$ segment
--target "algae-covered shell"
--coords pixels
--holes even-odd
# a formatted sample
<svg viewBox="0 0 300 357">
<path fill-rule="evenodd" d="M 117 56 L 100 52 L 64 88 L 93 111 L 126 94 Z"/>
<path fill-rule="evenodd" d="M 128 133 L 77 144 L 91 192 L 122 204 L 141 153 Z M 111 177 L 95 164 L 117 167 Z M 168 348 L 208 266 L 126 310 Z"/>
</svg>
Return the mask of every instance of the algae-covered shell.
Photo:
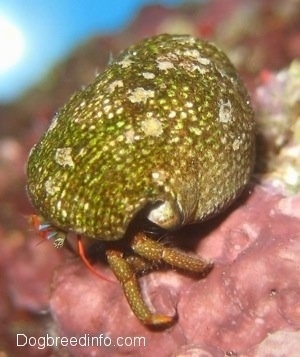
<svg viewBox="0 0 300 357">
<path fill-rule="evenodd" d="M 107 240 L 121 239 L 134 215 L 148 204 L 151 208 L 148 213 L 148 219 L 164 228 L 174 229 L 184 224 L 200 221 L 218 212 L 234 200 L 248 182 L 253 167 L 255 126 L 252 111 L 247 93 L 234 68 L 224 53 L 212 44 L 187 35 L 162 35 L 150 38 L 130 47 L 87 87 L 76 93 L 54 118 L 48 130 L 30 153 L 27 169 L 28 181 L 27 189 L 33 204 L 42 216 L 59 229 L 81 233 L 91 237 Z"/>
</svg>

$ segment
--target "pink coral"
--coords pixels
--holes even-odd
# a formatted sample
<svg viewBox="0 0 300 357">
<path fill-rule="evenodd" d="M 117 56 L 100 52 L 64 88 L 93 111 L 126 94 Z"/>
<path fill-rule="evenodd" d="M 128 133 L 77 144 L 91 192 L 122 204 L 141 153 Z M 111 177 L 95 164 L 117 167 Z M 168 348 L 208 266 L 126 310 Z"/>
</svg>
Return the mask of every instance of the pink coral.
<svg viewBox="0 0 300 357">
<path fill-rule="evenodd" d="M 140 324 L 129 308 L 119 285 L 98 280 L 75 259 L 70 260 L 58 270 L 55 278 L 50 302 L 51 310 L 62 336 L 81 336 L 85 334 L 109 336 L 114 344 L 118 337 L 135 336 L 145 336 L 146 346 L 108 346 L 68 347 L 75 355 L 90 356 L 102 351 L 116 356 L 130 353 L 134 355 L 152 356 L 156 354 L 165 355 L 192 355 L 182 353 L 184 345 L 186 351 L 192 348 L 205 351 L 207 356 L 222 356 L 226 354 L 246 354 L 268 344 L 269 334 L 275 339 L 283 337 L 279 331 L 295 331 L 300 328 L 300 287 L 299 283 L 300 229 L 300 220 L 294 213 L 300 203 L 300 195 L 288 199 L 259 185 L 247 199 L 241 200 L 240 205 L 219 223 L 215 221 L 205 224 L 203 228 L 210 232 L 198 242 L 197 253 L 203 256 L 213 258 L 215 262 L 214 270 L 204 279 L 196 280 L 173 271 L 152 273 L 140 279 L 145 297 L 153 302 L 155 310 L 169 314 L 177 310 L 179 318 L 178 323 L 169 329 L 158 332 L 149 330 Z M 300 350 L 300 344 L 293 341 L 293 345 Z"/>
</svg>

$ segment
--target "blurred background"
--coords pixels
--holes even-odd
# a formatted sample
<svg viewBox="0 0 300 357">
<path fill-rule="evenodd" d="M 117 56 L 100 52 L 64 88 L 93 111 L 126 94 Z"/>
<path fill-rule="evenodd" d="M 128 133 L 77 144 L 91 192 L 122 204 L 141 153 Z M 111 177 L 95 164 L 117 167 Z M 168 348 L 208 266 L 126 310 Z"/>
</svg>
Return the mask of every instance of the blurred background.
<svg viewBox="0 0 300 357">
<path fill-rule="evenodd" d="M 289 157 L 293 164 L 280 171 L 282 175 L 292 172 L 293 193 L 300 189 L 299 135 L 300 81 L 300 0 L 156 0 L 120 0 L 106 1 L 92 0 L 82 1 L 60 0 L 43 1 L 37 0 L 0 0 L 0 245 L 0 356 L 40 356 L 59 355 L 50 348 L 43 350 L 28 346 L 21 349 L 16 348 L 16 333 L 25 333 L 32 336 L 40 336 L 46 333 L 55 334 L 56 327 L 49 308 L 50 290 L 54 269 L 65 261 L 66 250 L 56 250 L 50 243 L 40 244 L 36 233 L 29 224 L 28 215 L 34 213 L 26 194 L 26 181 L 25 166 L 29 151 L 46 129 L 55 113 L 68 99 L 72 93 L 93 80 L 121 50 L 145 37 L 161 33 L 188 33 L 214 42 L 227 53 L 248 87 L 261 127 L 266 127 L 270 140 L 263 146 L 269 157 L 275 157 L 272 167 L 277 167 L 277 156 L 283 145 L 298 137 L 296 156 Z M 292 136 L 290 121 L 298 122 L 298 135 Z M 65 349 L 60 355 L 69 356 Z M 286 158 L 280 157 L 281 162 L 287 163 Z"/>
<path fill-rule="evenodd" d="M 55 0 L 48 2 L 33 0 L 24 1 L 14 0 L 1 0 L 0 6 L 0 102 L 5 102 L 13 100 L 48 71 L 52 65 L 89 37 L 100 33 L 104 34 L 120 32 L 137 14 L 145 4 L 160 4 L 170 7 L 185 3 L 185 0 L 163 0 L 159 1 L 149 0 L 129 0 L 103 1 L 92 0 L 75 2 L 70 0 Z"/>
</svg>

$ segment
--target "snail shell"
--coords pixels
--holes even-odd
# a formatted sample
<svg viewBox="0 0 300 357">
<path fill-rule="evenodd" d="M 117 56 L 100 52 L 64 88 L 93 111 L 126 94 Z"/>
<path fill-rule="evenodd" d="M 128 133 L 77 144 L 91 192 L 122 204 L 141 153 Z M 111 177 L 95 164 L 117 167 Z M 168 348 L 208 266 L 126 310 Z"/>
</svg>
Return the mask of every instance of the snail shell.
<svg viewBox="0 0 300 357">
<path fill-rule="evenodd" d="M 248 182 L 252 171 L 255 153 L 255 122 L 248 95 L 234 68 L 224 53 L 212 44 L 187 35 L 158 35 L 130 47 L 88 86 L 75 94 L 54 118 L 48 130 L 31 151 L 27 167 L 28 193 L 33 204 L 43 217 L 61 230 L 72 231 L 103 240 L 116 240 L 122 238 L 132 218 L 144 207 L 149 206 L 147 213 L 148 219 L 162 228 L 174 229 L 188 223 L 201 221 L 219 212 L 233 201 Z"/>
</svg>

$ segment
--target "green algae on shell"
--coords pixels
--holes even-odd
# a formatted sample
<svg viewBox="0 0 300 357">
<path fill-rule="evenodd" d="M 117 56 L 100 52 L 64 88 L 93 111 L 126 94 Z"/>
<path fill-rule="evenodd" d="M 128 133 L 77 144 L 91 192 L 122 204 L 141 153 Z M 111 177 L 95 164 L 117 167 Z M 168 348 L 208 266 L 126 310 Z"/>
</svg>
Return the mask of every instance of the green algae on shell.
<svg viewBox="0 0 300 357">
<path fill-rule="evenodd" d="M 253 166 L 255 151 L 255 123 L 248 95 L 234 68 L 224 53 L 212 44 L 187 35 L 158 35 L 130 47 L 87 87 L 73 95 L 68 103 L 61 109 L 40 141 L 31 151 L 27 166 L 28 192 L 34 206 L 45 219 L 61 230 L 72 231 L 103 240 L 116 240 L 122 237 L 134 215 L 147 204 L 152 207 L 147 218 L 163 228 L 174 229 L 182 225 L 200 221 L 218 212 L 233 201 L 249 181 Z"/>
</svg>

